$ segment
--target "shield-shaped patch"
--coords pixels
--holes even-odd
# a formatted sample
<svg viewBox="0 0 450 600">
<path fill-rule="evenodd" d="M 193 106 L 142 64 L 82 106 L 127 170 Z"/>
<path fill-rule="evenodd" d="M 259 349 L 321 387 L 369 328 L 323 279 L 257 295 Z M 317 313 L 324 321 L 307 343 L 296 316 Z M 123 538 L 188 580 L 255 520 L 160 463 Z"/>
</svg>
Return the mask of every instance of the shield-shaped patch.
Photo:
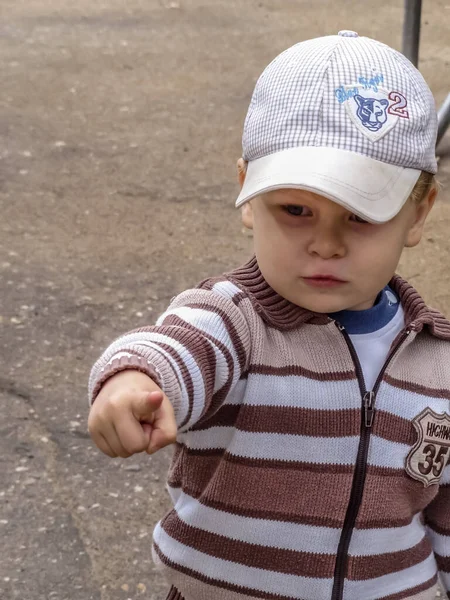
<svg viewBox="0 0 450 600">
<path fill-rule="evenodd" d="M 438 483 L 443 470 L 450 456 L 450 416 L 446 413 L 440 414 L 436 414 L 429 406 L 413 419 L 413 424 L 418 434 L 418 438 L 416 443 L 408 454 L 406 461 L 406 471 L 413 478 L 422 482 L 426 488 L 433 484 Z"/>
<path fill-rule="evenodd" d="M 382 88 L 378 87 L 376 92 L 372 89 L 367 90 L 362 86 L 343 86 L 347 94 L 353 94 L 345 103 L 345 107 L 350 117 L 360 132 L 370 139 L 372 142 L 376 142 L 389 132 L 399 121 L 399 114 L 394 109 L 393 98 L 389 91 Z"/>
</svg>

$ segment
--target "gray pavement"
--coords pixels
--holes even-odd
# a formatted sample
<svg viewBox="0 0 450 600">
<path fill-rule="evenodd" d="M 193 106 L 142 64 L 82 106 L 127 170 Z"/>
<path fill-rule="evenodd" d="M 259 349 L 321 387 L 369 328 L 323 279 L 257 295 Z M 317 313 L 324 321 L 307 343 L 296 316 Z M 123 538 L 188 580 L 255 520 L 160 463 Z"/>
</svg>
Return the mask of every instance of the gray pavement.
<svg viewBox="0 0 450 600">
<path fill-rule="evenodd" d="M 254 83 L 262 68 L 283 48 L 308 37 L 352 29 L 401 47 L 402 1 L 380 1 L 375 5 L 358 1 L 237 0 L 120 0 L 100 1 L 0 0 L 0 66 L 2 89 L 0 100 L 0 396 L 0 598 L 27 600 L 165 600 L 166 586 L 151 564 L 151 530 L 170 505 L 163 485 L 171 451 L 114 462 L 98 452 L 88 439 L 86 385 L 90 367 L 103 348 L 118 334 L 155 319 L 175 293 L 205 277 L 235 266 L 251 255 L 251 240 L 243 231 L 233 205 L 236 190 L 234 161 L 239 157 L 241 128 Z M 450 314 L 449 286 L 450 230 L 450 134 L 441 145 L 440 175 L 444 188 L 421 247 L 406 254 L 401 270 L 431 303 Z M 450 88 L 450 0 L 425 1 L 420 67 L 440 104 Z"/>
</svg>

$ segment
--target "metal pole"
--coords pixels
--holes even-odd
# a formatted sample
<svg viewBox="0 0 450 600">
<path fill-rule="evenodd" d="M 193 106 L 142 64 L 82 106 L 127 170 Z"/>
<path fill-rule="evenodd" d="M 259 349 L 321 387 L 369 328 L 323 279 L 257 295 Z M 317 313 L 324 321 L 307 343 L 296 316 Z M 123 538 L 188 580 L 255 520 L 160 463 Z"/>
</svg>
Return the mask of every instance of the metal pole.
<svg viewBox="0 0 450 600">
<path fill-rule="evenodd" d="M 404 11 L 403 36 L 402 53 L 417 67 L 418 63 L 421 17 L 422 0 L 405 0 Z"/>
<path fill-rule="evenodd" d="M 438 145 L 445 133 L 450 124 L 450 94 L 448 94 L 447 97 L 438 112 L 438 122 L 437 145 Z"/>
<path fill-rule="evenodd" d="M 418 66 L 421 19 L 422 0 L 405 0 L 404 7 L 403 39 L 402 46 L 402 52 L 416 67 Z M 438 145 L 450 125 L 450 94 L 448 94 L 446 99 L 438 112 L 438 128 L 436 145 Z"/>
</svg>

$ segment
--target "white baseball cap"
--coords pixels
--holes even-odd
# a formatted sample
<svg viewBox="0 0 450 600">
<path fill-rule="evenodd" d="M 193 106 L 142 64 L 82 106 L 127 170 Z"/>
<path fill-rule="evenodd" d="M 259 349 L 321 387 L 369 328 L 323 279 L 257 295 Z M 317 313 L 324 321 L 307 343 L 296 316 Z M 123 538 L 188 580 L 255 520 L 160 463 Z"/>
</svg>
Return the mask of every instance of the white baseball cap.
<svg viewBox="0 0 450 600">
<path fill-rule="evenodd" d="M 286 50 L 271 62 L 257 81 L 244 126 L 243 139 L 243 157 L 248 163 L 246 178 L 236 203 L 237 208 L 262 193 L 281 188 L 295 188 L 309 190 L 329 198 L 370 222 L 381 223 L 392 219 L 402 208 L 423 170 L 434 174 L 437 170 L 435 151 L 437 124 L 436 108 L 431 91 L 420 73 L 405 56 L 384 44 L 349 31 L 342 31 L 337 34 L 301 42 Z"/>
</svg>

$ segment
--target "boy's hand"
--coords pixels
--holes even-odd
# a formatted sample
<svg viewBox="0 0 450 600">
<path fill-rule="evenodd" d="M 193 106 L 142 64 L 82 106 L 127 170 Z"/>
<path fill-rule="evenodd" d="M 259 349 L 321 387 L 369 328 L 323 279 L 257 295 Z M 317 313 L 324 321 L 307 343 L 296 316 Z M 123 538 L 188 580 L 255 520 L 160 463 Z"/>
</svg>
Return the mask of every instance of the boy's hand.
<svg viewBox="0 0 450 600">
<path fill-rule="evenodd" d="M 88 429 L 93 440 L 100 450 L 109 456 L 126 458 L 136 453 L 145 451 L 150 454 L 163 447 L 176 441 L 177 428 L 173 408 L 168 399 L 152 379 L 143 373 L 135 370 L 126 370 L 116 374 L 105 383 L 92 405 L 88 421 Z"/>
</svg>

